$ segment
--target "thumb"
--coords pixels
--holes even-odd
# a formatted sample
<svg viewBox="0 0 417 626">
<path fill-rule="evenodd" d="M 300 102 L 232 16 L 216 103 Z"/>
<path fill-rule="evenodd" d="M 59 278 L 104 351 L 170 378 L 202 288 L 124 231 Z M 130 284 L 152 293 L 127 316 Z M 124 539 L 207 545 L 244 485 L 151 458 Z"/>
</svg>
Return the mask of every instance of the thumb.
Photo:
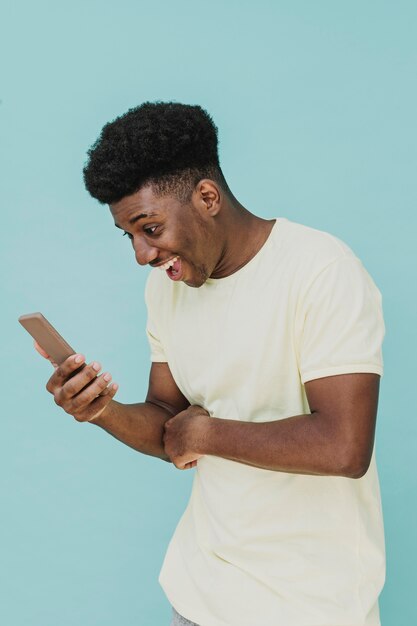
<svg viewBox="0 0 417 626">
<path fill-rule="evenodd" d="M 54 362 L 50 356 L 47 353 L 38 343 L 35 339 L 34 341 L 34 346 L 38 353 L 46 359 L 48 359 L 55 368 L 55 370 L 58 366 L 58 364 Z"/>
<path fill-rule="evenodd" d="M 44 358 L 49 359 L 50 359 L 49 355 L 46 352 L 37 342 L 38 341 L 34 340 L 34 346 L 35 348 Z"/>
</svg>

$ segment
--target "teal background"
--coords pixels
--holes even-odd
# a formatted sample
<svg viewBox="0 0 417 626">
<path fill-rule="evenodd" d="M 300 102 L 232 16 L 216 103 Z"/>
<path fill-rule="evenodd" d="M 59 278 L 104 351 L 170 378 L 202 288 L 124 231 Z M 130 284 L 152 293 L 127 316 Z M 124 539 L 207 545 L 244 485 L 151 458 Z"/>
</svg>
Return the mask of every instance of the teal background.
<svg viewBox="0 0 417 626">
<path fill-rule="evenodd" d="M 15 2 L 3 0 L 0 12 L 0 128 L 2 321 L 1 539 L 0 622 L 8 626 L 165 626 L 171 611 L 157 580 L 166 546 L 187 501 L 193 472 L 182 472 L 156 459 L 142 456 L 92 425 L 78 423 L 59 409 L 44 388 L 53 368 L 32 349 L 31 340 L 16 321 L 20 314 L 40 310 L 88 360 L 98 359 L 120 385 L 116 398 L 123 402 L 143 401 L 147 385 L 149 352 L 144 332 L 145 314 L 143 291 L 147 271 L 136 265 L 129 242 L 114 229 L 109 210 L 91 199 L 83 187 L 81 172 L 86 152 L 105 122 L 146 100 L 170 100 L 203 105 L 219 127 L 221 164 L 233 192 L 250 211 L 265 217 L 282 216 L 338 235 L 358 254 L 382 292 L 387 333 L 384 345 L 385 374 L 381 384 L 377 439 L 377 451 L 386 527 L 388 573 L 381 601 L 382 626 L 410 626 L 417 623 L 413 576 L 416 556 L 416 424 L 415 413 L 416 287 L 416 66 L 417 6 L 416 2 L 335 1 L 180 1 L 172 2 L 129 1 Z"/>
</svg>

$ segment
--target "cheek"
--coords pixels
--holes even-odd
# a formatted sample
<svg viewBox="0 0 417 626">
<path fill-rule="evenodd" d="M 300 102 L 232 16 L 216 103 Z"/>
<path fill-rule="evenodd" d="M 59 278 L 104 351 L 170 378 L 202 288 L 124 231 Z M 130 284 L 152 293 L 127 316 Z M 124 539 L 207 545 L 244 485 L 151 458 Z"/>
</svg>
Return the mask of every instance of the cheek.
<svg viewBox="0 0 417 626">
<path fill-rule="evenodd" d="M 184 236 L 181 242 L 181 249 L 184 255 L 184 258 L 192 263 L 198 263 L 198 261 L 201 257 L 200 252 L 198 245 L 193 237 L 188 234 Z"/>
<path fill-rule="evenodd" d="M 209 244 L 209 234 L 198 229 L 192 233 L 188 232 L 184 233 L 181 239 L 181 249 L 183 254 L 184 260 L 196 269 L 203 277 L 207 278 L 210 274 L 211 252 Z"/>
</svg>

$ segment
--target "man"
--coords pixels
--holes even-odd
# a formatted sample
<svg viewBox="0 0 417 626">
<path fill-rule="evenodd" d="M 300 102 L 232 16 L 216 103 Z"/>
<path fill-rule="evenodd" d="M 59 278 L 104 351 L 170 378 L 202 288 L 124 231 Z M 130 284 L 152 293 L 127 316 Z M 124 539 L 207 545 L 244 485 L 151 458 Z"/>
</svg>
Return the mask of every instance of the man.
<svg viewBox="0 0 417 626">
<path fill-rule="evenodd" d="M 129 406 L 112 400 L 117 390 L 96 361 L 75 374 L 83 360 L 82 354 L 70 357 L 53 374 L 46 385 L 58 404 L 78 421 L 91 421 L 136 450 L 171 462 L 179 469 L 197 468 L 190 500 L 171 540 L 159 580 L 175 610 L 172 624 L 198 624 L 202 626 L 378 626 L 378 596 L 384 582 L 384 543 L 378 480 L 373 447 L 380 377 L 383 372 L 381 348 L 385 330 L 381 306 L 381 294 L 359 260 L 345 243 L 329 234 L 293 222 L 283 216 L 268 221 L 252 214 L 233 196 L 222 173 L 217 152 L 217 130 L 208 114 L 197 106 L 169 103 L 145 103 L 106 125 L 91 150 L 84 172 L 86 186 L 91 195 L 109 206 L 116 226 L 130 239 L 137 263 L 152 266 L 145 292 L 148 314 L 147 331 L 153 356 L 146 402 Z"/>
</svg>

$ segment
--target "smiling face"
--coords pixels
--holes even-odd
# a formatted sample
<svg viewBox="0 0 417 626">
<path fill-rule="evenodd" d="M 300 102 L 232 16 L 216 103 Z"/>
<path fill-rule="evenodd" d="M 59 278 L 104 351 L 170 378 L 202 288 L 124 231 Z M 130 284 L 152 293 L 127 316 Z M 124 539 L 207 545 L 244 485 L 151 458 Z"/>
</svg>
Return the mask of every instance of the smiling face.
<svg viewBox="0 0 417 626">
<path fill-rule="evenodd" d="M 176 259 L 171 268 L 159 270 L 166 271 L 171 280 L 182 281 L 190 287 L 199 287 L 213 274 L 222 254 L 222 244 L 218 234 L 214 218 L 219 210 L 217 188 L 209 181 L 200 181 L 188 203 L 182 203 L 173 195 L 157 195 L 149 185 L 109 206 L 117 227 L 123 229 L 131 241 L 137 262 L 141 265 L 162 266 L 172 259 Z"/>
</svg>

